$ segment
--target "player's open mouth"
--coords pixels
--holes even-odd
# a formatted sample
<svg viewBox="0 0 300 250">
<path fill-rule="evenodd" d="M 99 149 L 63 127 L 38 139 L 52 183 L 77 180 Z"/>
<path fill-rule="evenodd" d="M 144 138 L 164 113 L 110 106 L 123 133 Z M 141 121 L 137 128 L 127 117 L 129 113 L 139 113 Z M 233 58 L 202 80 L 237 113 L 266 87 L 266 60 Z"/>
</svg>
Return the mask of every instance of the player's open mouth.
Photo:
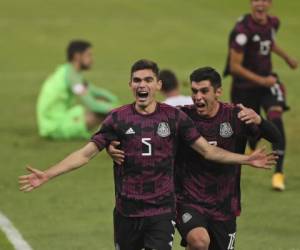
<svg viewBox="0 0 300 250">
<path fill-rule="evenodd" d="M 262 7 L 258 8 L 255 9 L 256 14 L 265 14 L 266 13 L 266 9 Z"/>
<path fill-rule="evenodd" d="M 204 103 L 197 103 L 196 106 L 201 109 L 204 108 L 205 108 L 206 104 Z"/>
<path fill-rule="evenodd" d="M 137 97 L 141 100 L 146 100 L 146 99 L 149 95 L 150 94 L 146 91 L 137 91 Z"/>
</svg>

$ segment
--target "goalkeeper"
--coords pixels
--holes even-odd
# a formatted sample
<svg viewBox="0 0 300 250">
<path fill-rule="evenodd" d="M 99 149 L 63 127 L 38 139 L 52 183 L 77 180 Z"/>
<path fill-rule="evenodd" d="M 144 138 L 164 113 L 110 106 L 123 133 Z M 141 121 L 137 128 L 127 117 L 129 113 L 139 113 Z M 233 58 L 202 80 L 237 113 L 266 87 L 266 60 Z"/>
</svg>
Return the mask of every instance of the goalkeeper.
<svg viewBox="0 0 300 250">
<path fill-rule="evenodd" d="M 83 77 L 82 71 L 90 69 L 93 62 L 92 57 L 91 44 L 86 41 L 77 40 L 71 41 L 67 49 L 67 58 L 68 62 L 58 67 L 54 73 L 44 82 L 38 98 L 37 107 L 37 115 L 38 127 L 40 136 L 55 139 L 89 138 L 93 129 L 99 125 L 105 117 L 107 113 L 119 105 L 118 97 L 106 90 L 96 87 L 86 82 Z"/>
</svg>

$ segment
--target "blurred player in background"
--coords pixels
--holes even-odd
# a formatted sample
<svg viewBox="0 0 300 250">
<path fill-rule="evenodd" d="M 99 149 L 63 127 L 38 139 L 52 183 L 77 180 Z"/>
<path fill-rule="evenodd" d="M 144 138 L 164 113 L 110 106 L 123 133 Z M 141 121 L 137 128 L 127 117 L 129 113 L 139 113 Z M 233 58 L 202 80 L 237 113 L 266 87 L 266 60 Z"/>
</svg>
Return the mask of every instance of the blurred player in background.
<svg viewBox="0 0 300 250">
<path fill-rule="evenodd" d="M 193 102 L 190 96 L 185 96 L 180 94 L 179 83 L 175 73 L 170 70 L 165 69 L 160 71 L 159 78 L 162 82 L 162 85 L 161 92 L 166 99 L 162 102 L 169 105 L 174 106 L 178 106 L 191 105 Z"/>
<path fill-rule="evenodd" d="M 240 165 L 224 167 L 220 164 L 207 160 L 180 142 L 176 160 L 177 215 L 177 227 L 182 237 L 181 244 L 191 250 L 221 250 L 234 249 L 236 234 L 236 217 L 240 215 L 241 209 L 241 192 L 240 187 L 241 169 Z M 252 110 L 240 104 L 236 105 L 218 102 L 222 93 L 221 84 L 221 76 L 212 67 L 205 67 L 194 70 L 190 76 L 192 95 L 194 105 L 186 106 L 181 108 L 194 122 L 198 130 L 207 141 L 211 144 L 236 153 L 244 153 L 248 136 L 256 138 L 262 137 L 273 143 L 280 141 L 280 131 L 270 122 L 265 120 Z"/>
<path fill-rule="evenodd" d="M 93 63 L 91 45 L 88 41 L 76 40 L 69 43 L 67 50 L 67 60 L 68 62 L 58 67 L 54 73 L 49 76 L 43 85 L 38 98 L 37 107 L 37 117 L 39 132 L 40 136 L 56 139 L 89 138 L 93 129 L 100 124 L 108 112 L 119 105 L 118 98 L 107 90 L 96 87 L 86 81 L 83 77 L 82 72 L 90 69 Z"/>
<path fill-rule="evenodd" d="M 114 212 L 115 247 L 121 250 L 138 250 L 143 249 L 171 250 L 174 234 L 175 201 L 174 178 L 174 163 L 178 140 L 182 141 L 193 148 L 207 159 L 229 164 L 247 164 L 260 168 L 265 168 L 274 163 L 275 157 L 271 155 L 267 155 L 260 150 L 249 156 L 232 153 L 211 145 L 200 135 L 191 119 L 180 110 L 165 104 L 158 103 L 155 98 L 156 92 L 161 89 L 161 82 L 158 77 L 159 71 L 157 64 L 148 60 L 139 60 L 131 67 L 130 86 L 136 102 L 116 109 L 109 114 L 103 123 L 101 129 L 94 135 L 89 143 L 79 150 L 73 153 L 57 164 L 43 171 L 27 167 L 31 174 L 19 177 L 20 189 L 28 192 L 40 186 L 55 177 L 83 166 L 99 152 L 108 146 L 114 140 L 120 141 L 120 147 L 126 154 L 125 159 L 121 165 L 114 164 L 115 190 L 115 196 L 116 208 Z"/>
<path fill-rule="evenodd" d="M 267 118 L 275 124 L 281 133 L 281 139 L 279 143 L 272 143 L 273 150 L 277 151 L 279 158 L 272 180 L 272 187 L 276 190 L 281 191 L 285 189 L 283 170 L 283 163 L 285 152 L 286 144 L 282 113 L 287 109 L 284 88 L 278 77 L 272 70 L 271 53 L 273 52 L 282 58 L 292 69 L 296 69 L 298 65 L 297 61 L 289 56 L 284 50 L 280 48 L 275 40 L 275 36 L 280 24 L 278 17 L 267 15 L 273 1 L 269 0 L 251 0 L 251 14 L 247 14 L 239 19 L 230 35 L 229 42 L 229 54 L 227 64 L 224 75 L 231 74 L 233 79 L 231 98 L 233 103 L 241 103 L 253 109 L 259 114 L 262 107 L 266 113 Z M 257 140 L 249 140 L 249 144 L 252 150 L 256 147 Z"/>
</svg>

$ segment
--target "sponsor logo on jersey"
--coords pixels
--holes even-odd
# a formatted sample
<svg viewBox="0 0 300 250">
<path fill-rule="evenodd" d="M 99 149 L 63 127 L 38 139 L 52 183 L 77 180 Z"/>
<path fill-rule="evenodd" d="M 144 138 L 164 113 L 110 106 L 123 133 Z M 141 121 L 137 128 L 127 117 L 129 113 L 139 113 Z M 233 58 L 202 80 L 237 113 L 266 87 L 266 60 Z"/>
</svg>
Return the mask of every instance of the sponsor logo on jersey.
<svg viewBox="0 0 300 250">
<path fill-rule="evenodd" d="M 159 123 L 157 130 L 157 134 L 161 137 L 166 137 L 170 135 L 170 129 L 168 123 L 164 122 L 160 122 L 162 123 Z"/>
<path fill-rule="evenodd" d="M 189 213 L 184 213 L 182 216 L 182 220 L 185 224 L 186 223 L 192 219 L 192 215 Z"/>
<path fill-rule="evenodd" d="M 220 126 L 220 136 L 224 138 L 230 138 L 228 137 L 232 136 L 233 132 L 232 128 L 229 122 L 223 122 L 225 123 L 221 123 Z"/>
<path fill-rule="evenodd" d="M 135 132 L 131 127 L 124 133 L 127 134 L 135 134 Z"/>
<path fill-rule="evenodd" d="M 255 42 L 257 42 L 261 40 L 260 36 L 257 34 L 254 35 L 252 40 Z"/>
</svg>

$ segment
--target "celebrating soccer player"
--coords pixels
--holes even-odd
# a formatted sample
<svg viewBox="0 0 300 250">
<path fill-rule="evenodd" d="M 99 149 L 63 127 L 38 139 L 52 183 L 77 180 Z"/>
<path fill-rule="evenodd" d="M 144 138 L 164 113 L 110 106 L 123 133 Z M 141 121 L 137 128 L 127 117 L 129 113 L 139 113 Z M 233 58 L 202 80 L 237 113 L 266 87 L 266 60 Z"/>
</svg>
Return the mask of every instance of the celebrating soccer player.
<svg viewBox="0 0 300 250">
<path fill-rule="evenodd" d="M 160 90 L 162 82 L 158 80 L 159 70 L 157 64 L 148 60 L 139 60 L 131 67 L 130 87 L 136 102 L 126 105 L 111 112 L 103 123 L 101 128 L 84 147 L 73 153 L 57 164 L 43 171 L 28 167 L 30 174 L 19 177 L 20 190 L 29 192 L 57 176 L 83 166 L 99 152 L 115 140 L 120 141 L 120 147 L 125 153 L 125 159 L 121 165 L 114 164 L 115 190 L 115 202 L 114 221 L 115 241 L 116 249 L 125 250 L 155 249 L 160 250 L 170 250 L 172 246 L 174 231 L 175 201 L 174 178 L 174 163 L 179 139 L 185 144 L 190 146 L 207 159 L 227 164 L 246 164 L 260 168 L 268 168 L 275 163 L 276 157 L 272 154 L 266 155 L 262 150 L 258 150 L 249 156 L 229 152 L 209 144 L 196 129 L 193 122 L 185 113 L 169 105 L 158 103 L 155 98 L 156 92 Z"/>
<path fill-rule="evenodd" d="M 205 250 L 234 249 L 236 230 L 236 218 L 240 213 L 240 176 L 241 170 L 240 165 L 230 166 L 223 166 L 205 159 L 183 143 L 179 143 L 179 147 L 176 159 L 176 178 L 175 185 L 177 189 L 177 227 L 182 237 L 181 244 L 191 250 Z M 278 142 L 281 134 L 273 124 L 263 119 L 251 109 L 238 105 L 226 104 L 218 101 L 221 94 L 221 77 L 212 67 L 205 67 L 195 70 L 190 76 L 193 101 L 195 105 L 180 107 L 194 122 L 197 129 L 208 141 L 212 145 L 221 147 L 227 150 L 240 153 L 244 152 L 248 136 L 257 138 L 263 137 L 272 142 Z M 111 155 L 118 163 L 122 161 L 124 152 L 117 149 L 113 145 L 108 148 Z"/>
<path fill-rule="evenodd" d="M 284 50 L 280 48 L 275 40 L 275 36 L 280 24 L 278 17 L 268 15 L 268 11 L 271 6 L 272 0 L 251 0 L 251 14 L 248 14 L 239 19 L 230 35 L 229 42 L 229 55 L 224 75 L 231 74 L 233 79 L 231 98 L 234 103 L 243 103 L 244 105 L 253 109 L 259 114 L 261 106 L 265 110 L 268 119 L 274 123 L 281 133 L 281 140 L 277 143 L 272 144 L 273 150 L 276 150 L 279 157 L 272 180 L 272 185 L 275 190 L 283 191 L 285 188 L 283 170 L 283 163 L 285 151 L 285 135 L 282 114 L 288 108 L 285 102 L 285 94 L 284 87 L 277 75 L 272 71 L 271 52 L 273 52 L 285 60 L 288 65 L 293 69 L 297 68 L 298 62 L 287 54 Z M 257 140 L 250 140 L 249 144 L 252 149 L 256 147 Z"/>
<path fill-rule="evenodd" d="M 180 143 L 179 149 L 176 160 L 177 211 L 177 227 L 182 237 L 181 245 L 188 246 L 188 250 L 207 250 L 234 249 L 234 245 L 236 236 L 236 217 L 241 213 L 241 196 L 240 185 L 241 169 L 239 165 L 233 166 L 222 167 L 222 165 L 205 159 L 194 151 Z M 243 153 L 246 145 L 248 135 L 255 138 L 262 137 L 276 144 L 280 139 L 280 133 L 276 127 L 270 122 L 263 119 L 251 109 L 247 108 L 242 105 L 235 105 L 223 103 L 218 101 L 221 94 L 221 77 L 213 68 L 205 67 L 194 70 L 190 76 L 192 95 L 194 105 L 181 108 L 194 122 L 198 130 L 201 134 L 212 145 L 218 146 L 232 152 Z"/>
</svg>

